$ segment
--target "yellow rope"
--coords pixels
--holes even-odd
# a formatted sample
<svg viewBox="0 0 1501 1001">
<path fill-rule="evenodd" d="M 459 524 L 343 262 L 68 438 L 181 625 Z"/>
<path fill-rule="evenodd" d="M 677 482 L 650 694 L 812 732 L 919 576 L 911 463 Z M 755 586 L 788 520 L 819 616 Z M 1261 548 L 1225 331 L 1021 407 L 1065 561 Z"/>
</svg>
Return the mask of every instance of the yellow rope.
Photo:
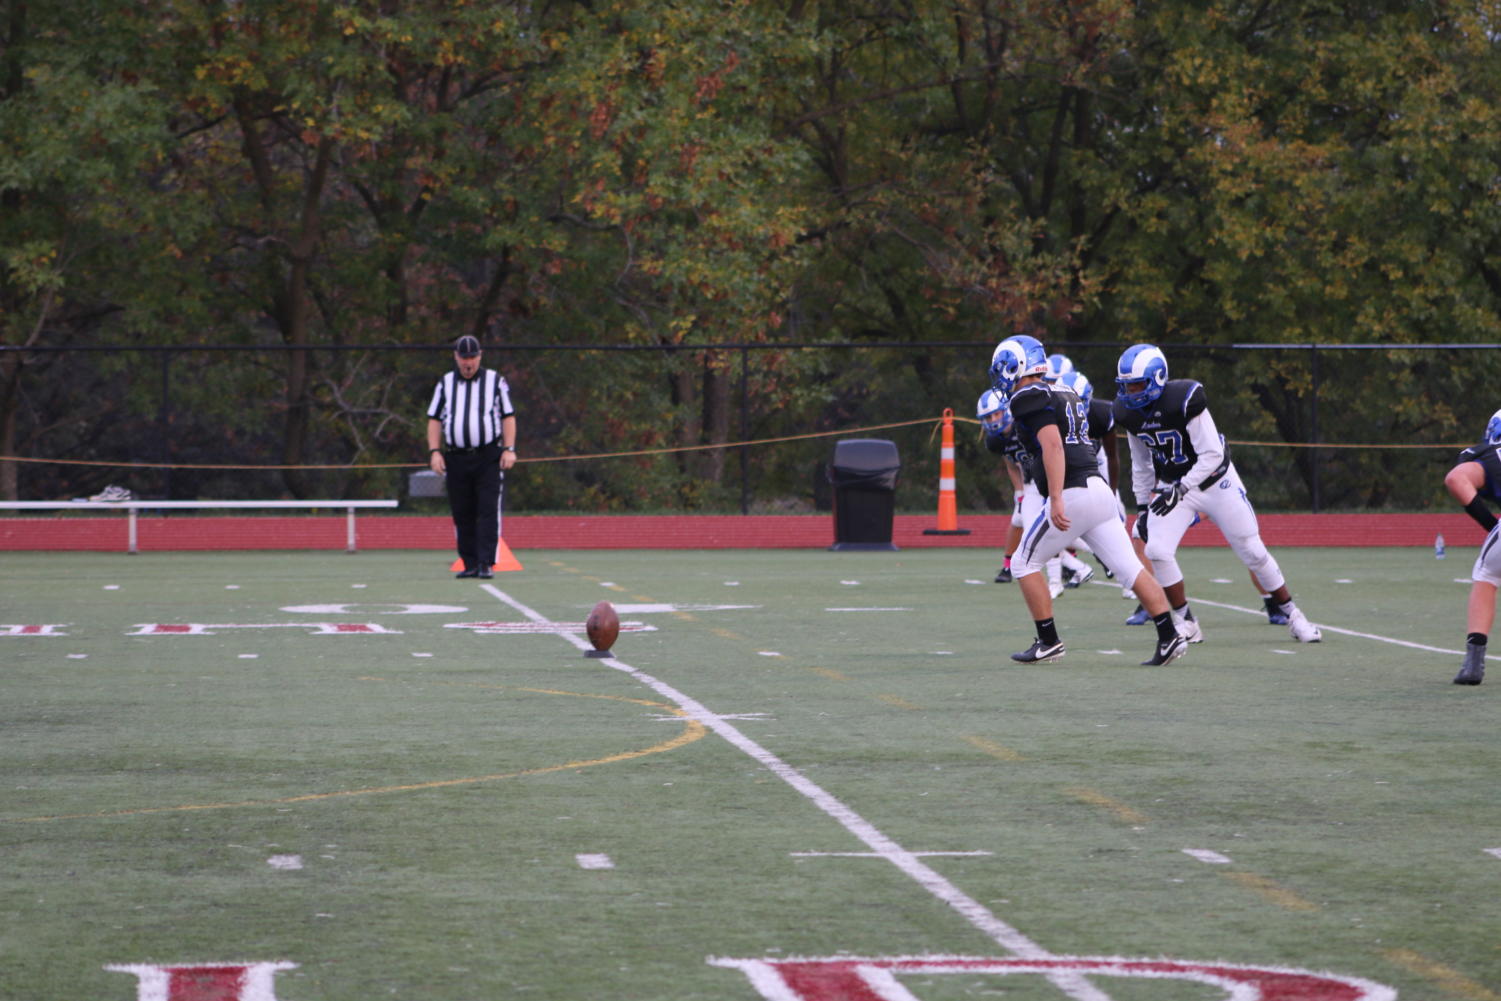
<svg viewBox="0 0 1501 1001">
<path fill-rule="evenodd" d="M 936 417 L 830 431 L 744 441 L 621 451 L 524 458 L 518 459 L 518 463 L 545 463 L 647 456 L 783 443 L 928 424 L 932 424 L 934 434 L 942 424 L 942 417 Z M 0 455 L 0 462 L 9 462 L 120 468 L 230 470 L 340 470 L 427 468 L 425 463 L 306 464 L 268 464 L 264 465 L 145 462 L 115 462 L 95 460 L 53 459 Z M 1458 450 L 1468 446 L 1438 443 L 1426 444 L 1277 442 L 1227 439 L 1227 444 L 1248 447 L 1391 450 L 1418 449 Z M 955 416 L 952 420 L 979 425 L 979 419 Z"/>
<path fill-rule="evenodd" d="M 525 458 L 519 458 L 517 463 L 542 463 L 655 455 L 780 443 L 941 422 L 941 418 L 928 418 L 841 430 L 735 442 L 611 452 Z M 114 462 L 94 460 L 50 459 L 0 455 L 0 461 L 123 468 L 241 470 L 340 469 L 427 468 L 427 463 L 314 464 L 302 465 L 195 464 L 150 462 Z"/>
</svg>

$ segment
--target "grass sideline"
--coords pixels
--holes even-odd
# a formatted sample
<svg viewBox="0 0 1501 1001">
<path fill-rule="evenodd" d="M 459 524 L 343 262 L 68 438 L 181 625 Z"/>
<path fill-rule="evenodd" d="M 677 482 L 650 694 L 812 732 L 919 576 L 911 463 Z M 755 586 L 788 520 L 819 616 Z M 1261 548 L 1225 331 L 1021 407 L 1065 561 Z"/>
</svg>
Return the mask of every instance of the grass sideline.
<svg viewBox="0 0 1501 1001">
<path fill-rule="evenodd" d="M 451 579 L 443 553 L 7 554 L 0 569 L 0 626 L 46 626 L 41 635 L 3 635 L 0 995 L 6 1001 L 129 1001 L 138 983 L 109 965 L 292 962 L 274 981 L 280 1001 L 364 1001 L 379 996 L 457 1001 L 503 998 L 758 1001 L 748 977 L 709 958 L 1008 956 L 1008 949 L 723 734 L 739 732 L 911 854 L 924 867 L 1050 955 L 1140 957 L 1325 971 L 1393 986 L 1403 999 L 1501 1000 L 1501 933 L 1493 916 L 1501 880 L 1497 676 L 1478 688 L 1456 688 L 1471 549 L 1451 548 L 1444 562 L 1398 549 L 1279 550 L 1295 594 L 1326 640 L 1302 647 L 1264 620 L 1241 567 L 1224 549 L 1181 554 L 1207 642 L 1167 669 L 1142 668 L 1152 632 L 1121 624 L 1132 607 L 1101 581 L 1059 599 L 1065 661 L 1029 669 L 1006 658 L 1031 640 L 1017 589 L 991 583 L 997 556 L 979 548 L 866 553 L 787 551 L 521 551 L 526 570 L 484 584 Z M 910 971 L 897 978 L 920 1001 L 1055 1001 L 1070 994 L 1044 978 Z M 528 625 L 527 612 L 578 625 L 601 597 L 650 630 L 622 633 L 614 662 L 585 659 L 576 644 Z M 1202 982 L 1090 978 L 1113 1001 L 1211 1001 L 1226 992 Z M 719 715 L 707 725 L 641 680 L 654 679 Z M 151 624 L 215 626 L 198 634 L 144 634 Z"/>
</svg>

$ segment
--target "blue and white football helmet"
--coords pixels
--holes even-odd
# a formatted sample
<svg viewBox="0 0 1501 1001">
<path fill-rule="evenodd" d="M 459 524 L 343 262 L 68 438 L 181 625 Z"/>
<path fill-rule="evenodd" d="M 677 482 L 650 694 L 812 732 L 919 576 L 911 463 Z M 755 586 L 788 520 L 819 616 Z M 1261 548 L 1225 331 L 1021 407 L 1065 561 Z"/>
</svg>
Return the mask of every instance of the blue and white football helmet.
<svg viewBox="0 0 1501 1001">
<path fill-rule="evenodd" d="M 1043 375 L 1047 370 L 1047 358 L 1045 349 L 1040 341 L 1028 335 L 1016 335 L 1001 342 L 994 351 L 989 371 L 992 388 L 1005 400 L 1009 398 L 1021 378 L 1030 375 Z"/>
<path fill-rule="evenodd" d="M 1120 356 L 1116 381 L 1118 388 L 1117 399 L 1130 409 L 1144 409 L 1160 397 L 1169 378 L 1167 360 L 1160 349 L 1150 344 L 1137 344 L 1129 348 Z M 1145 382 L 1145 388 L 1133 393 L 1126 388 L 1129 384 Z"/>
<path fill-rule="evenodd" d="M 1074 363 L 1065 354 L 1055 353 L 1047 356 L 1047 371 L 1043 377 L 1045 382 L 1056 383 L 1063 375 L 1075 371 Z"/>
<path fill-rule="evenodd" d="M 981 394 L 977 402 L 977 417 L 980 421 L 986 435 L 993 437 L 1003 435 L 1010 431 L 1013 421 L 1007 402 L 995 390 L 991 389 Z"/>
<path fill-rule="evenodd" d="M 1070 389 L 1087 405 L 1091 402 L 1093 393 L 1092 383 L 1081 371 L 1074 369 L 1063 373 L 1058 378 L 1058 383 Z"/>
<path fill-rule="evenodd" d="M 1501 441 L 1501 410 L 1498 411 L 1492 415 L 1487 424 L 1485 432 L 1485 439 L 1488 444 L 1495 444 Z"/>
</svg>

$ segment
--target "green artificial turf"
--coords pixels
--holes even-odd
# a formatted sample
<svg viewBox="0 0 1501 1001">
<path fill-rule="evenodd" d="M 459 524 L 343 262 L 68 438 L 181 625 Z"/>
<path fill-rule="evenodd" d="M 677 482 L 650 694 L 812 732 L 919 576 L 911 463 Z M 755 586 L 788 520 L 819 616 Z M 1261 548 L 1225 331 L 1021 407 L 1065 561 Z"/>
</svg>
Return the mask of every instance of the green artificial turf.
<svg viewBox="0 0 1501 1001">
<path fill-rule="evenodd" d="M 0 998 L 10 1001 L 131 1001 L 137 978 L 107 965 L 291 962 L 274 980 L 280 1001 L 545 999 L 549 1001 L 758 1001 L 746 975 L 709 959 L 1016 955 L 942 892 L 949 886 L 1045 957 L 1112 956 L 1324 971 L 1392 986 L 1403 999 L 1501 1000 L 1501 667 L 1478 689 L 1450 685 L 1462 650 L 1470 550 L 1290 549 L 1275 554 L 1324 643 L 1301 646 L 1267 621 L 1242 569 L 1226 549 L 1188 549 L 1179 554 L 1207 641 L 1167 668 L 1144 668 L 1154 630 L 1122 624 L 1132 607 L 1102 575 L 1056 603 L 1066 659 L 1032 668 L 1009 662 L 1032 638 L 1017 586 L 992 584 L 998 554 L 973 548 L 911 551 L 518 552 L 526 569 L 483 582 L 454 580 L 438 553 L 6 554 L 0 562 Z M 1068 991 L 1036 975 L 902 973 L 900 984 L 921 1001 L 1060 999 Z M 593 659 L 555 632 L 480 632 L 472 623 L 581 622 L 602 597 L 627 610 L 613 660 Z M 1197 981 L 1090 978 L 1113 1001 L 1211 1001 L 1226 991 Z M 937 890 L 851 832 L 851 824 L 917 856 Z M 207 634 L 142 635 L 149 625 L 197 623 Z M 11 635 L 19 625 L 49 625 L 51 635 Z M 371 624 L 382 632 L 329 632 L 337 624 Z M 679 694 L 717 718 L 692 720 Z M 598 854 L 614 867 L 586 869 L 579 858 Z"/>
</svg>

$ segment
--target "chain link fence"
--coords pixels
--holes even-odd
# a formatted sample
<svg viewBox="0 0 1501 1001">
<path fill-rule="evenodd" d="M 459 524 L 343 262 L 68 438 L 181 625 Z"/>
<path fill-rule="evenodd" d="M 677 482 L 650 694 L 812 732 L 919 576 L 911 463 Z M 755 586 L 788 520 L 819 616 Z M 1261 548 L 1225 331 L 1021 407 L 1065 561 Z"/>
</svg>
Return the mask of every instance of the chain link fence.
<svg viewBox="0 0 1501 1001">
<path fill-rule="evenodd" d="M 490 345 L 484 362 L 507 376 L 517 408 L 523 464 L 508 478 L 507 510 L 520 513 L 665 511 L 766 513 L 812 511 L 828 506 L 826 468 L 838 436 L 883 437 L 896 441 L 902 461 L 895 506 L 903 513 L 934 511 L 939 469 L 938 420 L 946 407 L 956 414 L 959 511 L 1009 511 L 1009 487 L 996 459 L 982 448 L 972 419 L 993 343 L 816 343 L 703 346 Z M 0 464 L 12 470 L 15 499 L 67 499 L 121 484 L 143 497 L 165 499 L 406 498 L 407 475 L 425 466 L 425 409 L 436 378 L 451 364 L 448 345 L 198 346 L 0 348 L 10 381 L 14 444 Z M 1173 377 L 1197 379 L 1207 388 L 1211 410 L 1259 509 L 1299 511 L 1422 510 L 1444 503 L 1441 481 L 1458 448 L 1476 441 L 1501 395 L 1490 390 L 1501 373 L 1499 345 L 1164 345 Z M 1121 343 L 1055 344 L 1109 397 Z M 407 510 L 437 510 L 441 502 L 415 500 Z"/>
</svg>

